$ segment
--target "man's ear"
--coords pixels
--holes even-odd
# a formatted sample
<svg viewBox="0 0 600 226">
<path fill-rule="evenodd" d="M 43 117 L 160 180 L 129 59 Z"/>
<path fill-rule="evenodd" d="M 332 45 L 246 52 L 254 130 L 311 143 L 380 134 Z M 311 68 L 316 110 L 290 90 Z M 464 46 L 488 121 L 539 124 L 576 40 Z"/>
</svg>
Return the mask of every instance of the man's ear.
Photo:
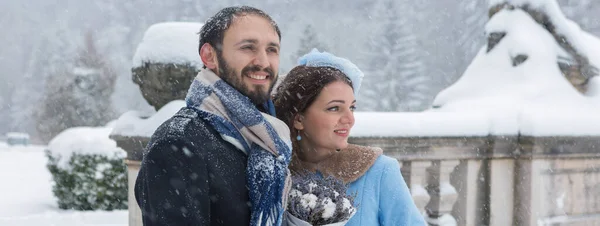
<svg viewBox="0 0 600 226">
<path fill-rule="evenodd" d="M 212 70 L 215 71 L 218 67 L 217 53 L 215 48 L 211 45 L 208 43 L 204 43 L 206 44 L 203 44 L 200 50 L 200 55 L 202 62 L 207 68 Z"/>
<path fill-rule="evenodd" d="M 293 125 L 296 130 L 302 130 L 304 129 L 303 122 L 303 116 L 299 114 L 297 114 L 294 116 Z"/>
</svg>

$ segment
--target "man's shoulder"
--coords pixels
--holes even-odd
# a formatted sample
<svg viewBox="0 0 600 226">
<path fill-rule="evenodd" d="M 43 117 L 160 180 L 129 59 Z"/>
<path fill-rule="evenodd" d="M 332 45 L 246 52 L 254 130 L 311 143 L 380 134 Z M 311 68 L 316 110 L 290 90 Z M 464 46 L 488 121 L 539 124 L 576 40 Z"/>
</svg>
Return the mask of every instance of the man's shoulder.
<svg viewBox="0 0 600 226">
<path fill-rule="evenodd" d="M 195 110 L 185 107 L 183 107 L 174 115 L 159 126 L 153 134 L 151 139 L 152 141 L 168 139 L 171 140 L 175 139 L 178 140 L 196 140 L 204 137 L 209 138 L 216 135 L 216 133 L 205 120 L 201 118 Z"/>
</svg>

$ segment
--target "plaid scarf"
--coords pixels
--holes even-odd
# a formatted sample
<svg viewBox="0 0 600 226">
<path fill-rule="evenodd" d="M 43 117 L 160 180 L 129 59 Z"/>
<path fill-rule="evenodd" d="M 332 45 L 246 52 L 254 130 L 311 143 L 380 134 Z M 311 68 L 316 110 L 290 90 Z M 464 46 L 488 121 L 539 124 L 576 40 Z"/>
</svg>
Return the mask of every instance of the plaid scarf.
<svg viewBox="0 0 600 226">
<path fill-rule="evenodd" d="M 208 69 L 203 69 L 198 74 L 191 86 L 186 97 L 187 107 L 196 110 L 199 115 L 216 129 L 225 141 L 229 142 L 248 155 L 247 170 L 247 182 L 251 207 L 251 226 L 276 225 L 281 225 L 291 181 L 288 167 L 291 157 L 291 145 L 289 129 L 285 123 L 270 115 L 260 112 L 247 96 L 242 94 Z M 272 110 L 273 103 L 269 101 Z"/>
</svg>

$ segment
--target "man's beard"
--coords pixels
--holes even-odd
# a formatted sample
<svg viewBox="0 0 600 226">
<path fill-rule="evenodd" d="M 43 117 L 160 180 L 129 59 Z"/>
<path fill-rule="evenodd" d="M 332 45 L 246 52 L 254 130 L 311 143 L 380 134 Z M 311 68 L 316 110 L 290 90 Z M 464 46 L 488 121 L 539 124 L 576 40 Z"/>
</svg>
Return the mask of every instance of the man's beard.
<svg viewBox="0 0 600 226">
<path fill-rule="evenodd" d="M 271 68 L 265 68 L 261 70 L 268 73 L 268 78 L 270 82 L 268 89 L 264 89 L 264 85 L 254 85 L 254 89 L 255 90 L 251 91 L 249 85 L 244 84 L 243 77 L 248 77 L 247 75 L 251 73 L 261 71 L 260 67 L 256 65 L 250 65 L 243 68 L 241 72 L 241 76 L 238 76 L 233 68 L 232 69 L 224 58 L 223 58 L 221 53 L 217 53 L 217 58 L 219 66 L 219 75 L 223 80 L 236 89 L 241 93 L 248 97 L 255 105 L 259 105 L 264 103 L 270 98 L 270 94 L 275 84 L 276 76 Z"/>
</svg>

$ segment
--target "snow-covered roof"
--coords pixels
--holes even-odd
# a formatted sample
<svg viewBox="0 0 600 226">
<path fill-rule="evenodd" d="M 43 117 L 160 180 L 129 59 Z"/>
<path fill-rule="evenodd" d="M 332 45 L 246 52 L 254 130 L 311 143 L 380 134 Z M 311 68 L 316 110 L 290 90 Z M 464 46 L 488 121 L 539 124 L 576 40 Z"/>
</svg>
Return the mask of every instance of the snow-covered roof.
<svg viewBox="0 0 600 226">
<path fill-rule="evenodd" d="M 159 126 L 164 122 L 175 114 L 179 110 L 186 105 L 184 100 L 176 100 L 170 102 L 164 106 L 157 112 L 153 115 L 145 119 L 140 112 L 134 111 L 127 112 L 120 116 L 116 123 L 112 124 L 114 128 L 112 132 L 113 135 L 117 135 L 135 137 L 135 136 L 144 137 L 150 137 Z"/>
<path fill-rule="evenodd" d="M 127 155 L 122 149 L 118 148 L 115 141 L 109 138 L 109 135 L 113 129 L 105 127 L 73 127 L 75 128 L 70 128 L 60 133 L 51 140 L 48 145 L 48 149 L 54 157 L 59 157 L 58 166 L 64 168 L 68 168 L 68 161 L 74 153 L 83 154 L 94 154 L 106 156 L 110 158 L 123 158 Z"/>
<path fill-rule="evenodd" d="M 201 23 L 183 22 L 165 22 L 155 24 L 149 27 L 137 49 L 133 58 L 133 68 L 142 66 L 144 62 L 163 63 L 190 64 L 200 69 L 202 65 L 198 51 L 199 38 L 198 33 L 202 25 Z"/>
</svg>

